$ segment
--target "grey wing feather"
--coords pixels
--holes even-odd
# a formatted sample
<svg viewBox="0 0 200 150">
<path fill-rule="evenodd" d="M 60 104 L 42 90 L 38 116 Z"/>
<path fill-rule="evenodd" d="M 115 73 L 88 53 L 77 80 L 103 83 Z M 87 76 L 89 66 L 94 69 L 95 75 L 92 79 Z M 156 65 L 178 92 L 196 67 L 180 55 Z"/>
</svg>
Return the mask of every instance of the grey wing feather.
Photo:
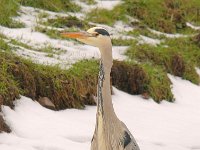
<svg viewBox="0 0 200 150">
<path fill-rule="evenodd" d="M 123 122 L 120 123 L 122 123 L 122 127 L 124 131 L 124 135 L 122 139 L 122 142 L 121 143 L 123 147 L 122 149 L 125 150 L 140 150 L 139 147 L 131 133 Z M 95 127 L 95 131 L 91 142 L 91 149 L 89 150 L 98 150 L 97 137 L 97 131 Z"/>
<path fill-rule="evenodd" d="M 124 137 L 124 150 L 140 150 L 138 144 L 137 145 L 136 141 L 131 133 L 128 129 L 126 125 L 122 122 L 121 121 L 123 128 L 124 126 L 124 131 L 125 129 L 124 134 L 125 132 Z"/>
</svg>

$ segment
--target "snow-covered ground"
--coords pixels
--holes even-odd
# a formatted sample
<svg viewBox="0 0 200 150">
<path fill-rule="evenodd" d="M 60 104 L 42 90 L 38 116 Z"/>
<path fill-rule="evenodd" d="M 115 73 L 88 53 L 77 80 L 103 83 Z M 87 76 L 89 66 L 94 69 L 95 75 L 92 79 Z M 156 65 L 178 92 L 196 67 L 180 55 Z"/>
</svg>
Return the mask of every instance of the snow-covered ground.
<svg viewBox="0 0 200 150">
<path fill-rule="evenodd" d="M 188 35 L 178 34 L 179 33 L 173 34 L 165 33 L 158 31 L 157 31 L 153 29 L 151 29 L 149 28 L 148 30 L 153 33 L 158 35 L 162 35 L 168 38 L 177 38 L 184 37 L 188 37 Z"/>
<path fill-rule="evenodd" d="M 176 100 L 173 104 L 165 101 L 160 104 L 156 104 L 153 100 L 145 100 L 140 97 L 127 94 L 114 88 L 113 103 L 117 114 L 121 120 L 125 122 L 137 140 L 141 150 L 200 150 L 200 87 L 182 79 L 169 75 L 169 77 L 172 82 L 173 88 L 172 90 Z M 95 122 L 96 106 L 88 106 L 83 110 L 69 109 L 56 112 L 45 108 L 28 98 L 22 96 L 21 99 L 16 101 L 14 110 L 4 106 L 2 113 L 7 123 L 12 128 L 12 133 L 0 133 L 0 150 L 89 150 L 91 138 L 95 127 Z M 10 39 L 18 40 L 31 46 L 35 49 L 49 45 L 56 50 L 62 50 L 61 54 L 54 53 L 52 57 L 48 57 L 47 53 L 24 48 L 19 46 L 15 52 L 19 55 L 33 60 L 39 63 L 46 64 L 60 64 L 63 68 L 81 59 L 88 58 L 100 58 L 98 49 L 93 47 L 72 42 L 72 41 L 53 39 L 40 32 L 35 32 L 34 27 L 38 25 L 38 15 L 42 12 L 49 14 L 49 17 L 62 16 L 67 16 L 68 14 L 60 13 L 56 13 L 39 9 L 34 9 L 30 7 L 21 7 L 21 14 L 15 19 L 24 22 L 27 27 L 20 29 L 12 29 L 0 26 L 0 33 L 4 34 Z M 112 27 L 105 25 L 92 23 L 95 25 L 105 27 L 111 34 L 113 38 L 120 38 L 125 39 L 136 38 L 131 36 L 127 36 L 125 33 L 132 30 L 133 28 L 119 21 Z M 82 2 L 76 0 L 76 4 L 81 4 L 83 8 L 83 12 L 87 12 L 92 9 L 98 7 L 111 9 L 122 1 L 119 0 L 103 1 L 98 0 L 96 4 L 89 6 Z M 113 46 L 113 58 L 122 60 L 126 59 L 125 52 L 128 46 Z M 145 36 L 139 36 L 140 42 L 156 45 L 160 43 L 161 40 L 149 38 Z M 184 37 L 188 35 L 176 34 L 168 34 L 149 29 L 152 33 L 172 38 Z M 69 13 L 78 17 L 83 17 L 84 13 Z M 194 29 L 199 30 L 199 28 L 187 23 L 187 25 Z M 200 68 L 196 70 L 200 75 Z M 60 31 L 62 29 L 56 28 Z"/>
<path fill-rule="evenodd" d="M 86 12 L 88 12 L 92 10 L 93 9 L 98 8 L 102 8 L 110 10 L 115 6 L 122 2 L 121 0 L 96 0 L 96 3 L 91 5 L 87 5 L 87 4 L 82 2 L 79 0 L 74 0 L 75 3 L 81 6 L 83 10 L 81 11 Z"/>
<path fill-rule="evenodd" d="M 188 22 L 187 21 L 186 25 L 191 28 L 195 30 L 200 30 L 200 26 L 195 26 Z"/>
<path fill-rule="evenodd" d="M 33 60 L 38 63 L 53 65 L 59 65 L 62 67 L 70 67 L 70 65 L 82 59 L 98 58 L 100 57 L 98 49 L 91 46 L 84 46 L 72 41 L 65 40 L 53 39 L 42 33 L 35 31 L 35 27 L 38 26 L 43 27 L 38 22 L 38 17 L 40 13 L 44 13 L 48 14 L 49 18 L 54 18 L 57 16 L 68 16 L 69 14 L 52 12 L 40 9 L 35 9 L 31 7 L 27 7 L 21 6 L 20 15 L 14 19 L 20 21 L 25 24 L 25 28 L 9 28 L 0 26 L 0 33 L 4 34 L 7 38 L 16 40 L 21 42 L 27 44 L 34 49 L 29 49 L 17 46 L 15 53 L 19 55 Z M 132 38 L 132 37 L 121 34 L 125 25 L 128 31 L 127 26 L 122 23 L 118 22 L 114 27 L 110 27 L 105 25 L 95 24 L 93 26 L 102 26 L 106 28 L 114 37 L 119 37 L 125 39 Z M 119 60 L 124 60 L 126 57 L 123 55 L 127 47 L 121 46 L 114 46 L 113 49 L 113 58 Z M 41 49 L 47 46 L 47 45 L 53 48 L 54 52 L 58 51 L 59 54 L 53 54 L 53 57 L 48 57 L 48 53 L 32 50 L 35 49 Z M 106 2 L 108 3 L 108 1 L 103 2 L 99 2 L 94 6 L 100 7 L 104 7 Z M 112 5 L 108 5 L 110 9 L 120 1 L 112 1 Z M 75 14 L 69 13 L 76 16 L 80 18 L 80 15 L 76 13 Z M 64 29 L 58 28 L 53 28 L 60 31 Z M 60 54 L 59 51 L 63 51 Z"/>
<path fill-rule="evenodd" d="M 120 119 L 125 122 L 125 123 L 135 137 L 141 149 L 142 150 L 200 150 L 200 87 L 182 79 L 169 75 L 170 78 L 173 84 L 173 93 L 176 99 L 175 103 L 171 103 L 164 101 L 160 104 L 156 104 L 153 100 L 145 100 L 140 97 L 127 94 L 114 88 L 113 102 L 115 110 Z M 4 133 L 0 134 L 0 150 L 89 150 L 90 146 L 90 142 L 92 137 L 95 125 L 96 106 L 88 106 L 83 110 L 69 109 L 56 112 L 45 108 L 28 98 L 22 97 L 21 99 L 16 101 L 14 110 L 11 109 L 5 106 L 2 108 L 4 117 L 7 123 L 12 128 L 12 133 Z"/>
<path fill-rule="evenodd" d="M 94 5 L 88 5 L 78 0 L 74 1 L 78 4 L 81 4 L 83 13 L 63 13 L 53 12 L 35 8 L 21 6 L 20 15 L 13 19 L 21 22 L 25 24 L 25 28 L 11 28 L 0 26 L 0 33 L 5 35 L 9 39 L 13 39 L 28 45 L 33 49 L 24 48 L 20 46 L 14 46 L 16 50 L 14 51 L 19 55 L 31 59 L 36 62 L 39 63 L 51 65 L 59 65 L 63 68 L 68 68 L 74 63 L 82 59 L 99 58 L 99 52 L 96 48 L 89 46 L 83 46 L 75 42 L 66 40 L 54 39 L 51 38 L 45 34 L 40 32 L 35 31 L 35 27 L 39 26 L 39 27 L 61 31 L 65 29 L 59 28 L 55 28 L 48 26 L 41 25 L 39 16 L 43 13 L 47 14 L 48 17 L 42 19 L 44 20 L 48 18 L 54 18 L 58 16 L 66 16 L 71 15 L 83 19 L 85 14 L 87 11 L 97 7 L 102 8 L 111 9 L 122 1 L 118 0 L 114 0 L 110 1 L 110 0 L 99 1 Z M 111 35 L 111 38 L 120 39 L 134 39 L 139 41 L 141 43 L 146 43 L 154 45 L 161 43 L 159 39 L 155 39 L 144 36 L 139 36 L 138 39 L 132 36 L 125 34 L 130 31 L 134 28 L 120 21 L 117 21 L 113 27 L 107 25 L 94 23 L 90 22 L 94 26 L 101 26 L 107 29 Z M 125 46 L 113 46 L 113 58 L 119 60 L 123 60 L 126 58 L 124 54 L 128 46 L 124 47 Z M 47 45 L 51 47 L 55 53 L 49 57 L 48 53 L 42 52 L 38 50 L 47 47 Z"/>
<path fill-rule="evenodd" d="M 44 14 L 48 14 L 46 18 L 41 19 L 44 20 L 50 18 L 54 18 L 58 16 L 66 16 L 70 15 L 75 16 L 82 19 L 84 18 L 86 13 L 92 9 L 96 8 L 100 8 L 111 9 L 118 4 L 122 2 L 121 0 L 97 0 L 95 5 L 89 5 L 79 0 L 75 0 L 74 2 L 80 5 L 82 8 L 81 12 L 77 13 L 61 13 L 48 11 L 40 9 L 36 9 L 31 7 L 27 7 L 21 6 L 19 14 L 21 14 L 13 19 L 20 21 L 25 24 L 25 27 L 20 29 L 14 28 L 9 28 L 0 26 L 0 33 L 5 35 L 9 39 L 13 39 L 23 43 L 27 44 L 33 48 L 29 49 L 18 46 L 16 48 L 16 54 L 31 59 L 36 62 L 39 63 L 53 65 L 59 65 L 63 68 L 64 67 L 68 68 L 74 63 L 82 59 L 99 58 L 99 50 L 90 46 L 83 46 L 75 42 L 70 41 L 66 40 L 53 39 L 42 33 L 35 31 L 35 27 L 39 26 L 40 27 L 62 31 L 62 28 L 54 28 L 49 26 L 45 26 L 40 24 L 40 15 L 46 13 Z M 111 38 L 118 39 L 133 39 L 138 40 L 139 43 L 145 43 L 155 45 L 155 46 L 161 42 L 160 39 L 155 39 L 141 35 L 136 38 L 136 37 L 128 35 L 126 33 L 133 30 L 133 27 L 124 23 L 121 21 L 117 21 L 113 27 L 107 25 L 90 22 L 93 26 L 101 26 L 107 29 L 111 35 Z M 113 49 L 113 55 L 114 59 L 123 60 L 126 58 L 123 54 L 124 54 L 126 50 L 124 46 L 114 46 Z M 152 33 L 165 36 L 169 38 L 185 37 L 189 35 L 175 34 L 168 34 L 153 30 L 149 29 Z M 37 49 L 41 49 L 46 47 L 47 45 L 51 47 L 55 53 L 51 55 L 45 52 L 35 51 Z M 194 29 L 199 29 L 199 27 L 194 26 L 188 22 L 187 25 Z M 140 21 L 133 18 L 129 17 L 130 20 Z"/>
</svg>

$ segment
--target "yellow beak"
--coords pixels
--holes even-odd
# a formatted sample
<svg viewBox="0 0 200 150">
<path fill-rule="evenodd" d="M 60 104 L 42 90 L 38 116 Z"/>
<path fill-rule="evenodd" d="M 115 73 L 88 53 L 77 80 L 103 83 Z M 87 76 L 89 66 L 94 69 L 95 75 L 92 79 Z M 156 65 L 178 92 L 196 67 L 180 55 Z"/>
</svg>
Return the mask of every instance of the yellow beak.
<svg viewBox="0 0 200 150">
<path fill-rule="evenodd" d="M 83 39 L 88 37 L 92 37 L 90 36 L 92 35 L 86 32 L 63 32 L 65 33 L 61 33 L 61 36 L 69 38 L 79 39 Z"/>
</svg>

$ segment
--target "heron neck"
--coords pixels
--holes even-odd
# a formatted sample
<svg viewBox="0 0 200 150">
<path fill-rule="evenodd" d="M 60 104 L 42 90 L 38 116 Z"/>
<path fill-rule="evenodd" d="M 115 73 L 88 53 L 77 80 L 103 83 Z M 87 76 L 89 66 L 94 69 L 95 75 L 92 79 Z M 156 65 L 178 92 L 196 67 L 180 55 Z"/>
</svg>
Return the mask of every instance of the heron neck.
<svg viewBox="0 0 200 150">
<path fill-rule="evenodd" d="M 112 103 L 111 93 L 110 80 L 110 76 L 112 64 L 112 48 L 110 45 L 109 50 L 107 46 L 107 48 L 102 48 L 100 49 L 101 53 L 101 58 L 99 71 L 98 84 L 98 92 L 97 90 L 98 96 L 98 104 L 97 102 L 98 109 L 97 107 L 98 113 L 101 113 L 104 117 L 112 115 L 113 117 L 116 116 L 114 110 Z"/>
</svg>

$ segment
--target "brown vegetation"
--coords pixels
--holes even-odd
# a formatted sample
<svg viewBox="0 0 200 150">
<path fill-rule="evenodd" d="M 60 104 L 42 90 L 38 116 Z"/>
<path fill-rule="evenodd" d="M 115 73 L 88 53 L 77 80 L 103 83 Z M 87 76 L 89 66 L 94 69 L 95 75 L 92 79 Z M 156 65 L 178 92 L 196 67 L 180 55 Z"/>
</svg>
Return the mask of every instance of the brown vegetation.
<svg viewBox="0 0 200 150">
<path fill-rule="evenodd" d="M 9 132 L 7 133 L 11 132 L 10 128 L 7 126 L 2 116 L 0 114 L 0 133 L 3 132 Z"/>
<path fill-rule="evenodd" d="M 142 94 L 146 92 L 145 86 L 147 82 L 147 78 L 146 74 L 143 69 L 139 66 L 137 65 L 133 65 L 118 61 L 115 61 L 113 66 L 112 69 L 111 75 L 112 77 L 112 82 L 113 86 L 117 87 L 118 89 L 122 90 L 131 94 Z"/>
<path fill-rule="evenodd" d="M 97 82 L 96 77 L 91 76 L 89 73 L 85 72 L 82 78 L 78 80 L 76 76 L 72 77 L 68 72 L 55 67 L 46 66 L 34 64 L 32 62 L 24 60 L 18 57 L 11 54 L 5 53 L 1 53 L 0 62 L 0 72 L 1 70 L 0 82 L 1 90 L 0 88 L 1 103 L 13 107 L 13 101 L 17 98 L 19 98 L 19 94 L 21 94 L 36 100 L 42 97 L 47 97 L 53 102 L 57 109 L 74 108 L 83 108 L 85 104 L 95 104 L 94 100 L 93 100 L 91 95 L 95 95 L 96 91 L 96 84 Z M 1 67 L 6 65 L 6 66 L 3 70 Z"/>
<path fill-rule="evenodd" d="M 177 52 L 174 50 L 173 49 L 157 48 L 147 45 L 140 45 L 129 49 L 128 52 L 128 56 L 129 54 L 132 59 L 136 59 L 141 62 L 151 62 L 156 65 L 162 66 L 167 72 L 177 76 L 183 77 L 184 74 L 186 70 L 185 68 L 187 64 L 186 60 L 184 58 L 181 53 Z M 132 55 L 133 54 L 135 55 Z"/>
<path fill-rule="evenodd" d="M 81 20 L 74 16 L 68 16 L 66 17 L 59 17 L 51 19 L 48 19 L 46 23 L 46 24 L 50 25 L 54 27 L 64 28 L 66 27 L 70 28 L 74 27 L 78 28 L 83 29 L 89 28 L 89 23 L 85 21 Z"/>
<path fill-rule="evenodd" d="M 56 110 L 68 108 L 82 108 L 86 105 L 96 105 L 94 98 L 96 94 L 96 90 L 98 69 L 98 65 L 97 61 L 85 61 L 75 64 L 71 69 L 67 70 L 62 70 L 58 68 L 48 66 L 38 65 L 8 53 L 1 53 L 0 59 L 6 59 L 7 67 L 5 68 L 6 76 L 6 80 L 8 84 L 3 88 L 5 88 L 4 92 L 0 92 L 1 104 L 13 107 L 13 101 L 17 98 L 19 98 L 19 94 L 21 94 L 31 98 L 37 100 L 42 97 L 48 97 L 51 102 L 55 105 Z M 127 92 L 131 94 L 141 94 L 146 93 L 145 87 L 147 83 L 146 75 L 143 69 L 137 65 L 133 65 L 122 62 L 115 61 L 112 70 L 112 81 L 113 85 L 122 90 Z M 5 61 L 0 60 L 0 66 L 5 65 Z M 0 80 L 2 80 L 3 76 L 1 76 Z M 78 65 L 82 65 L 81 67 Z M 7 77 L 10 76 L 10 78 Z"/>
<path fill-rule="evenodd" d="M 182 77 L 185 71 L 185 63 L 183 59 L 180 55 L 176 54 L 177 55 L 173 55 L 171 58 L 171 65 L 172 73 L 177 76 Z"/>
<path fill-rule="evenodd" d="M 182 8 L 185 3 L 189 4 L 190 2 L 186 0 L 186 1 L 182 2 L 184 1 L 165 0 L 163 1 L 159 0 L 155 1 L 151 0 L 147 1 L 131 0 L 125 0 L 124 6 L 126 9 L 128 14 L 131 16 L 137 17 L 137 18 L 150 27 L 157 30 L 168 33 L 174 33 L 181 29 L 185 29 L 187 27 L 186 24 L 186 15 L 189 15 L 186 13 L 186 9 Z"/>
<path fill-rule="evenodd" d="M 200 48 L 200 33 L 194 37 L 193 40 Z"/>
</svg>

